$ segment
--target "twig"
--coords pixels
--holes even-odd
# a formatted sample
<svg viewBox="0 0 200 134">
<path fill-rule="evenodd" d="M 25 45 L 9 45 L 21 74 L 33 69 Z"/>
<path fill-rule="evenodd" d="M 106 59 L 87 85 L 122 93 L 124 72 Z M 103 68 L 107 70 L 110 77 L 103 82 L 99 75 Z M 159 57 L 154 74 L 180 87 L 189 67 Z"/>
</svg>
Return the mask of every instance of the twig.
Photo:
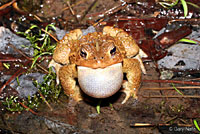
<svg viewBox="0 0 200 134">
<path fill-rule="evenodd" d="M 7 44 L 11 47 L 17 52 L 23 56 L 27 59 L 31 61 L 32 61 L 32 58 L 31 58 L 27 56 L 26 57 L 26 53 L 25 55 L 21 50 L 17 49 L 14 45 L 10 44 Z M 47 73 L 48 73 L 48 71 L 38 64 L 36 62 L 36 65 Z M 40 60 L 40 59 L 41 58 L 37 59 Z M 51 34 L 50 35 L 51 37 Z"/>
<path fill-rule="evenodd" d="M 36 115 L 38 115 L 38 113 L 34 112 L 34 111 L 24 104 L 22 102 L 18 101 L 19 104 L 20 102 L 20 106 L 21 105 L 30 112 Z"/>
<path fill-rule="evenodd" d="M 103 14 L 105 15 L 110 15 L 115 13 L 120 10 L 124 8 L 128 5 L 125 1 L 124 3 L 123 3 L 119 6 L 114 7 L 108 10 Z"/>
<path fill-rule="evenodd" d="M 129 127 L 149 127 L 162 126 L 172 126 L 172 124 L 157 124 L 143 123 L 134 123 L 129 125 L 131 126 Z M 194 125 L 190 124 L 177 124 L 177 126 L 186 127 L 191 127 Z"/>
<path fill-rule="evenodd" d="M 15 10 L 21 14 L 28 14 L 28 13 L 24 11 L 19 8 L 17 2 L 14 2 L 12 5 Z"/>
<path fill-rule="evenodd" d="M 171 118 L 164 122 L 167 123 L 176 119 L 177 119 L 177 116 L 175 116 Z"/>
<path fill-rule="evenodd" d="M 38 91 L 39 93 L 44 102 L 45 102 L 50 109 L 52 112 L 53 110 L 53 109 L 49 103 L 47 102 L 45 98 L 40 91 L 39 89 Z"/>
<path fill-rule="evenodd" d="M 81 19 L 81 21 L 85 19 L 85 17 L 88 13 L 98 1 L 99 0 L 95 0 L 84 13 L 84 14 Z"/>
<path fill-rule="evenodd" d="M 36 66 L 37 66 L 43 70 L 44 72 L 48 74 L 49 73 L 48 70 L 43 67 L 39 64 L 36 64 Z"/>
<path fill-rule="evenodd" d="M 190 79 L 193 80 L 200 80 L 200 78 L 192 78 L 194 79 Z"/>
<path fill-rule="evenodd" d="M 77 23 L 79 23 L 79 21 L 72 8 L 68 0 L 67 3 L 67 4 L 71 12 L 75 19 L 76 19 Z"/>
<path fill-rule="evenodd" d="M 49 35 L 57 42 L 60 41 L 50 33 L 42 28 L 41 30 Z"/>
<path fill-rule="evenodd" d="M 25 55 L 21 50 L 17 49 L 14 45 L 9 43 L 8 45 L 11 47 L 17 52 L 23 56 L 27 59 L 32 61 L 32 58 L 31 58 L 27 56 L 26 57 L 26 53 Z"/>
<path fill-rule="evenodd" d="M 200 96 L 197 96 L 185 95 L 184 96 L 176 95 L 164 96 L 160 95 L 150 96 L 146 96 L 142 95 L 142 97 L 147 98 L 200 98 Z"/>
<path fill-rule="evenodd" d="M 76 3 L 70 6 L 73 7 L 82 3 L 87 0 L 81 0 Z M 63 9 L 61 10 L 64 11 L 69 9 L 69 8 L 69 6 Z"/>
<path fill-rule="evenodd" d="M 200 84 L 200 82 L 187 81 L 183 81 L 169 80 L 141 80 L 144 82 L 148 82 L 161 83 L 173 83 L 182 84 L 195 85 L 199 86 Z"/>
<path fill-rule="evenodd" d="M 0 89 L 0 94 L 1 94 L 4 88 L 14 79 L 20 75 L 21 75 L 23 67 L 21 67 L 21 68 L 17 70 L 17 72 L 12 75 Z M 26 61 L 25 65 L 26 65 L 31 61 Z"/>
<path fill-rule="evenodd" d="M 179 21 L 183 21 L 187 22 L 191 21 L 198 22 L 200 21 L 200 19 L 192 18 L 190 19 L 174 19 L 169 21 L 168 23 L 176 22 Z"/>
<path fill-rule="evenodd" d="M 93 27 L 95 27 L 100 23 L 105 20 L 104 19 L 104 18 L 100 19 L 99 21 L 94 24 L 93 23 Z"/>
<path fill-rule="evenodd" d="M 174 89 L 174 87 L 151 87 L 153 88 L 147 87 L 143 87 L 140 89 L 145 90 L 169 90 Z M 184 87 L 177 87 L 175 88 L 181 89 L 200 89 L 200 87 L 198 86 L 186 86 Z"/>
<path fill-rule="evenodd" d="M 43 22 L 43 21 L 39 16 L 35 15 L 33 15 L 38 21 Z"/>
<path fill-rule="evenodd" d="M 0 59 L 0 62 L 8 62 L 19 61 L 21 59 L 17 58 L 10 58 L 8 59 Z"/>
<path fill-rule="evenodd" d="M 129 4 L 125 3 L 124 3 L 119 6 L 114 7 L 108 10 L 101 15 L 102 16 L 104 17 L 102 18 L 97 22 L 94 24 L 93 25 L 94 27 L 98 25 L 100 23 L 105 19 L 105 16 L 107 16 L 111 15 L 120 10 L 124 8 Z"/>
<path fill-rule="evenodd" d="M 186 124 L 187 122 L 183 119 L 180 118 L 179 120 L 184 123 Z"/>
<path fill-rule="evenodd" d="M 14 9 L 18 12 L 22 14 L 27 14 L 29 13 L 25 12 L 19 8 L 17 2 L 14 2 L 12 5 Z M 33 16 L 39 21 L 42 22 L 44 21 L 38 16 L 34 14 Z"/>
<path fill-rule="evenodd" d="M 16 0 L 12 0 L 12 1 L 1 6 L 0 5 L 0 10 L 2 10 L 13 4 Z"/>
</svg>

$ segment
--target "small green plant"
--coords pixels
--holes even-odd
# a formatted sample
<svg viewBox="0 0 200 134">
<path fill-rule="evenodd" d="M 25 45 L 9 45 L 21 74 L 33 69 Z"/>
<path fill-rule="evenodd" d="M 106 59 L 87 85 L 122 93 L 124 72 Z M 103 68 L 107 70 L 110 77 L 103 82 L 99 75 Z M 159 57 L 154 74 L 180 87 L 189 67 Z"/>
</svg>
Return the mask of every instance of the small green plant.
<svg viewBox="0 0 200 134">
<path fill-rule="evenodd" d="M 181 95 L 183 96 L 183 93 L 177 89 L 173 83 L 172 84 L 173 88 Z"/>
<path fill-rule="evenodd" d="M 168 9 L 173 7 L 174 6 L 178 4 L 179 0 L 164 0 L 160 2 L 157 2 L 165 8 L 169 8 Z"/>
<path fill-rule="evenodd" d="M 186 17 L 188 13 L 188 8 L 187 4 L 185 0 L 180 0 L 184 10 L 184 17 Z"/>
<path fill-rule="evenodd" d="M 166 0 L 158 3 L 163 6 L 165 8 L 171 8 L 178 4 L 179 2 L 179 0 Z M 187 2 L 184 0 L 180 0 L 184 10 L 184 17 L 186 17 L 188 13 L 188 11 Z"/>
<path fill-rule="evenodd" d="M 60 95 L 62 90 L 61 89 L 61 85 L 57 85 L 56 82 L 56 75 L 53 71 L 52 68 L 49 68 L 49 73 L 43 77 L 44 81 L 41 83 L 36 82 L 38 81 L 33 81 L 34 84 L 38 89 L 39 90 L 38 93 L 34 94 L 33 96 L 29 96 L 25 99 L 20 99 L 16 96 L 12 96 L 8 97 L 3 101 L 3 105 L 5 106 L 8 111 L 15 112 L 19 112 L 24 110 L 35 109 L 33 108 L 38 108 L 39 104 L 43 103 L 44 101 L 44 99 L 48 101 L 57 101 Z M 29 108 L 24 108 L 19 102 L 23 103 L 24 105 L 28 107 Z M 44 97 L 43 99 L 40 94 L 40 92 Z"/>
<path fill-rule="evenodd" d="M 18 86 L 20 86 L 19 77 L 16 77 L 16 79 Z"/>
<path fill-rule="evenodd" d="M 26 103 L 24 104 L 30 108 L 30 109 L 37 108 L 38 108 L 39 104 L 41 103 L 39 97 L 38 93 L 32 96 L 28 96 L 27 100 L 23 102 Z M 28 110 L 28 109 L 27 108 L 27 110 Z"/>
<path fill-rule="evenodd" d="M 200 7 L 198 5 L 191 2 L 187 2 L 186 0 L 164 0 L 160 2 L 157 2 L 165 8 L 169 8 L 168 9 L 173 7 L 179 3 L 179 1 L 180 1 L 183 7 L 184 13 L 184 17 L 186 17 L 188 13 L 188 6 L 186 5 L 190 5 L 196 8 L 200 9 Z"/>
<path fill-rule="evenodd" d="M 109 105 L 112 111 L 113 110 L 114 110 L 112 103 L 109 103 Z"/>
<path fill-rule="evenodd" d="M 54 25 L 50 24 L 45 27 L 45 32 L 41 31 L 43 30 L 41 29 L 36 25 L 32 25 L 29 29 L 24 32 L 18 32 L 18 34 L 20 34 L 24 36 L 30 41 L 32 45 L 30 46 L 34 49 L 33 62 L 31 68 L 33 68 L 35 64 L 39 57 L 43 56 L 44 55 L 52 55 L 53 52 L 56 46 L 55 42 L 54 44 L 51 43 L 51 39 L 49 34 L 46 34 L 51 32 L 51 31 L 56 29 Z"/>
<path fill-rule="evenodd" d="M 6 63 L 3 63 L 3 66 L 7 69 L 9 69 L 10 68 L 10 64 Z"/>
<path fill-rule="evenodd" d="M 200 132 L 200 128 L 196 120 L 193 120 L 193 122 L 198 131 Z"/>
<path fill-rule="evenodd" d="M 190 43 L 193 44 L 197 44 L 197 42 L 195 41 L 184 38 L 183 38 L 178 41 L 180 42 Z"/>
<path fill-rule="evenodd" d="M 57 101 L 61 93 L 61 85 L 57 85 L 56 82 L 56 73 L 53 72 L 52 68 L 49 68 L 49 70 L 48 74 L 43 77 L 44 81 L 41 83 L 36 82 L 38 81 L 33 81 L 33 84 L 38 88 L 38 92 L 34 95 L 33 96 L 29 96 L 25 99 L 21 99 L 15 96 L 11 96 L 6 98 L 3 102 L 3 103 L 8 111 L 12 111 L 14 112 L 32 109 L 38 107 L 40 103 L 44 102 L 53 101 Z M 49 34 L 46 34 L 51 32 L 51 30 L 55 30 L 55 26 L 51 24 L 50 24 L 45 27 L 45 30 L 41 29 L 37 26 L 36 25 L 32 25 L 29 29 L 24 32 L 19 32 L 17 33 L 23 35 L 31 42 L 31 46 L 34 50 L 33 60 L 31 68 L 32 69 L 37 61 L 39 57 L 40 57 L 44 55 L 52 55 L 53 52 L 56 46 L 56 44 L 51 44 L 51 39 Z M 4 64 L 5 67 L 9 69 L 9 64 Z M 19 86 L 19 80 L 17 76 L 17 82 Z"/>
<path fill-rule="evenodd" d="M 39 89 L 42 94 L 43 96 L 44 94 L 45 99 L 48 99 L 46 100 L 51 99 L 53 102 L 53 100 L 57 100 L 59 98 L 59 94 L 60 95 L 62 90 L 61 85 L 57 85 L 56 82 L 56 73 L 53 72 L 52 68 L 49 68 L 49 73 L 46 75 L 45 75 L 43 79 L 45 80 L 41 83 L 36 82 L 38 81 L 34 81 L 34 85 Z"/>
<path fill-rule="evenodd" d="M 3 105 L 5 105 L 7 110 L 13 112 L 19 112 L 23 110 L 23 108 L 18 101 L 18 97 L 14 96 L 10 96 L 12 97 L 6 97 L 5 102 L 4 100 Z"/>
<path fill-rule="evenodd" d="M 96 107 L 97 113 L 100 114 L 100 107 L 102 99 L 101 101 L 100 99 Z"/>
</svg>

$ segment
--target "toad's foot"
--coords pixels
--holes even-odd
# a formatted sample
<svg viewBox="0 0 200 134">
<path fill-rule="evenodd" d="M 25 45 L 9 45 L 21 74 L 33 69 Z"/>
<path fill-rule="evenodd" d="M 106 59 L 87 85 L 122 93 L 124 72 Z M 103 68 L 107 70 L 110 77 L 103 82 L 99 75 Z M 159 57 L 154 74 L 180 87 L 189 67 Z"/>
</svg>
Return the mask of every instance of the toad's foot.
<svg viewBox="0 0 200 134">
<path fill-rule="evenodd" d="M 131 96 L 135 96 L 133 97 L 137 99 L 137 93 L 140 86 L 141 78 L 141 73 L 140 62 L 136 59 L 128 58 L 123 60 L 123 71 L 126 75 L 127 80 L 123 82 L 122 87 L 124 88 L 120 91 L 123 92 L 127 95 L 126 96 L 124 100 L 123 100 L 122 104 L 126 103 L 126 102 L 130 97 Z"/>
<path fill-rule="evenodd" d="M 137 98 L 136 91 L 137 91 L 136 88 L 132 89 L 129 88 L 129 82 L 127 81 L 126 80 L 123 84 L 123 89 L 119 91 L 125 93 L 125 95 L 126 95 L 124 100 L 123 100 L 121 104 L 125 104 L 130 97 L 133 96 L 133 98 L 137 100 L 138 96 Z"/>
</svg>

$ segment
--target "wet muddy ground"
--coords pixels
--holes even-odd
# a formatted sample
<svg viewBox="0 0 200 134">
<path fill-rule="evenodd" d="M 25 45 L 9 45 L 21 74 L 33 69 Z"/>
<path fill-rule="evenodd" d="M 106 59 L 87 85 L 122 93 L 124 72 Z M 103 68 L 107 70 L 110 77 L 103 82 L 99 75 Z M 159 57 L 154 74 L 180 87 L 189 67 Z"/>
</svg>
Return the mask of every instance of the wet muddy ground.
<svg viewBox="0 0 200 134">
<path fill-rule="evenodd" d="M 30 68 L 32 62 L 29 58 L 33 56 L 33 51 L 25 49 L 21 47 L 21 42 L 26 45 L 31 44 L 20 37 L 15 37 L 21 39 L 16 41 L 11 33 L 4 29 L 4 33 L 8 34 L 8 36 L 1 36 L 2 48 L 6 45 L 5 49 L 1 49 L 0 54 L 0 89 L 1 97 L 0 106 L 1 108 L 0 113 L 1 117 L 0 122 L 0 133 L 4 134 L 27 134 L 43 133 L 54 134 L 75 134 L 73 133 L 88 134 L 93 133 L 98 134 L 109 133 L 114 134 L 118 133 L 129 134 L 160 134 L 183 133 L 187 134 L 200 133 L 197 126 L 200 125 L 200 83 L 199 81 L 200 57 L 199 53 L 200 29 L 199 25 L 200 9 L 197 7 L 188 6 L 189 12 L 188 17 L 184 18 L 184 12 L 181 3 L 168 10 L 159 4 L 160 1 L 149 1 L 141 0 L 140 2 L 132 1 L 125 2 L 116 0 L 102 1 L 98 0 L 90 1 L 71 1 L 68 3 L 62 0 L 56 1 L 49 0 L 44 2 L 40 1 L 17 1 L 18 6 L 16 8 L 16 1 L 1 1 L 0 14 L 0 25 L 11 30 L 15 34 L 20 31 L 24 31 L 29 28 L 31 24 L 39 25 L 39 28 L 45 28 L 46 24 L 54 23 L 57 28 L 64 30 L 53 34 L 59 39 L 59 34 L 76 28 L 86 29 L 90 26 L 94 26 L 96 30 L 100 29 L 105 25 L 113 25 L 122 28 L 131 34 L 138 44 L 147 54 L 148 58 L 143 59 L 147 74 L 142 76 L 142 81 L 140 89 L 138 93 L 138 101 L 131 97 L 123 106 L 121 103 L 125 96 L 123 93 L 118 93 L 107 99 L 101 100 L 100 109 L 100 113 L 98 113 L 96 108 L 99 103 L 99 99 L 94 99 L 86 96 L 86 100 L 76 103 L 62 92 L 59 94 L 59 98 L 48 103 L 43 102 L 36 108 L 31 108 L 25 109 L 27 105 L 19 104 L 26 110 L 19 110 L 19 112 L 10 112 L 3 103 L 10 96 L 19 96 L 18 102 L 22 102 L 24 97 L 31 92 L 32 96 L 38 90 L 29 84 L 19 88 L 17 80 L 13 83 L 13 79 L 19 79 L 20 84 L 32 82 L 33 76 L 19 78 L 25 73 L 33 73 L 40 83 L 44 74 L 49 73 L 44 71 L 47 67 L 51 55 L 47 56 L 44 62 L 38 62 L 42 67 Z M 182 43 L 182 47 L 176 42 L 184 37 L 195 40 L 197 44 Z M 198 0 L 190 0 L 190 2 L 200 6 Z M 17 44 L 15 47 L 7 44 Z M 29 89 L 29 92 L 20 91 Z M 5 65 L 10 65 L 9 70 Z M 195 127 L 195 121 L 198 121 Z M 174 46 L 175 42 L 178 46 Z M 25 52 L 26 56 L 22 56 Z"/>
</svg>

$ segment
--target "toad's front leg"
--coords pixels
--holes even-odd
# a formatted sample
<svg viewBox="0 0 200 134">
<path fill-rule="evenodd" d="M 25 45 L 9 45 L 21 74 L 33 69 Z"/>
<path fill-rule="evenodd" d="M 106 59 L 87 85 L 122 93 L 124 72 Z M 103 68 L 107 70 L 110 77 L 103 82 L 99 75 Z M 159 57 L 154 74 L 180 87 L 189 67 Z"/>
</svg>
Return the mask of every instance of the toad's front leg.
<svg viewBox="0 0 200 134">
<path fill-rule="evenodd" d="M 141 70 L 139 61 L 136 59 L 124 59 L 123 62 L 123 71 L 126 75 L 127 80 L 124 81 L 122 87 L 124 88 L 120 91 L 123 92 L 127 95 L 126 96 L 124 100 L 123 100 L 122 104 L 126 103 L 126 101 L 131 97 L 129 96 L 134 96 L 135 99 L 137 99 L 137 93 L 140 86 L 141 80 Z"/>
<path fill-rule="evenodd" d="M 75 78 L 77 78 L 77 74 L 76 65 L 74 64 L 70 64 L 72 65 L 66 65 L 60 68 L 59 72 L 59 76 L 61 83 L 61 84 L 64 89 L 65 94 L 72 98 L 76 101 L 78 102 L 78 101 L 82 100 L 81 91 L 80 93 L 80 88 L 76 85 L 76 81 Z"/>
</svg>

